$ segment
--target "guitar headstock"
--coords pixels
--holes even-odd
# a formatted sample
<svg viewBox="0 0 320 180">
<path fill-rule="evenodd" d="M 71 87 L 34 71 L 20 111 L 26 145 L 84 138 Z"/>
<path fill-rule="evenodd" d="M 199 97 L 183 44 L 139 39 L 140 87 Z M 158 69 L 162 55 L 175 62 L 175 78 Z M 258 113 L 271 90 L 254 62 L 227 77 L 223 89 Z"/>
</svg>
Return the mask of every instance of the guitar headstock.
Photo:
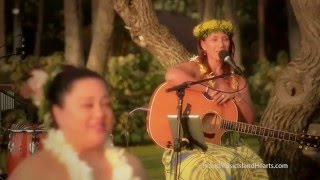
<svg viewBox="0 0 320 180">
<path fill-rule="evenodd" d="M 310 135 L 302 133 L 303 134 L 298 134 L 297 137 L 296 142 L 298 142 L 301 146 L 298 147 L 301 148 L 304 146 L 312 147 L 313 148 L 320 149 L 320 136 Z"/>
</svg>

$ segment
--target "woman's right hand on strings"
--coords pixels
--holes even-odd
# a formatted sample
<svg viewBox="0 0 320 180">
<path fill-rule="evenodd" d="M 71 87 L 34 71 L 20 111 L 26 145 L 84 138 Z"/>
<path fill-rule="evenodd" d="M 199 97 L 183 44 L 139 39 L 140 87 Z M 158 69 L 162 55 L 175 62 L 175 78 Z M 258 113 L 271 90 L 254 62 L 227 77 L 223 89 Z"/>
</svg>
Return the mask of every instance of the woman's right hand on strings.
<svg viewBox="0 0 320 180">
<path fill-rule="evenodd" d="M 222 104 L 225 103 L 231 99 L 233 99 L 235 97 L 235 93 L 226 93 L 214 90 L 209 90 L 208 93 L 211 97 L 211 98 L 213 101 L 214 102 L 218 104 Z"/>
</svg>

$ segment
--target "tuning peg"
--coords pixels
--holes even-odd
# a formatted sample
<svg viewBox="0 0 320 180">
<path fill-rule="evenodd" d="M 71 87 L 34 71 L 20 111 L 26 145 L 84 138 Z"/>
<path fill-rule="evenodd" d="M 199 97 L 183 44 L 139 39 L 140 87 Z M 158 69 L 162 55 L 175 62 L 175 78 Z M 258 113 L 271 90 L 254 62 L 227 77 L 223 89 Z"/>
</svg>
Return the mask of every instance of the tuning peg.
<svg viewBox="0 0 320 180">
<path fill-rule="evenodd" d="M 308 150 L 308 146 L 307 146 L 303 149 Z"/>
<path fill-rule="evenodd" d="M 300 145 L 299 148 L 300 149 L 304 148 Z"/>
<path fill-rule="evenodd" d="M 312 147 L 317 148 L 317 145 L 315 145 Z"/>
</svg>

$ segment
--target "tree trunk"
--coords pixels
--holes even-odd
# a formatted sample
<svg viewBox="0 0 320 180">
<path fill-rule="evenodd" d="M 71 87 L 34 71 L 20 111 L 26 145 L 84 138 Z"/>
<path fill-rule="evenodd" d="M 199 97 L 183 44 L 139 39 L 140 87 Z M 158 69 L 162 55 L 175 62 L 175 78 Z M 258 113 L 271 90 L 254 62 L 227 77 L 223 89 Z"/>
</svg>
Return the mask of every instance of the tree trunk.
<svg viewBox="0 0 320 180">
<path fill-rule="evenodd" d="M 78 14 L 79 11 L 77 10 L 79 1 L 77 0 L 64 0 L 64 13 L 65 35 L 65 59 L 66 63 L 71 64 L 77 66 L 83 66 L 84 62 L 83 48 L 82 45 L 81 39 L 81 35 L 80 30 L 81 32 L 81 26 Z"/>
<path fill-rule="evenodd" d="M 87 65 L 88 68 L 95 71 L 102 75 L 104 73 L 106 61 L 107 61 L 107 55 L 109 51 L 111 40 L 111 36 L 113 28 L 114 14 L 112 0 L 99 0 L 98 3 L 98 7 L 97 18 L 95 21 L 95 26 L 93 32 L 93 37 L 92 41 L 88 60 Z"/>
<path fill-rule="evenodd" d="M 265 51 L 265 30 L 264 32 L 265 24 L 265 0 L 259 0 L 258 3 L 258 48 L 259 60 L 265 59 L 266 58 Z"/>
<path fill-rule="evenodd" d="M 205 3 L 201 6 L 203 6 L 203 13 L 202 19 L 203 21 L 207 21 L 215 18 L 218 19 L 222 19 L 224 16 L 222 9 L 223 4 L 223 0 L 204 0 L 203 3 Z"/>
<path fill-rule="evenodd" d="M 241 44 L 240 33 L 240 29 L 238 21 L 235 13 L 237 12 L 236 5 L 236 1 L 234 0 L 224 0 L 224 4 L 223 9 L 225 17 L 225 18 L 229 20 L 234 24 L 236 31 L 233 39 L 235 44 L 236 52 L 235 50 L 234 60 L 237 65 L 243 69 L 244 69 L 244 66 L 242 65 L 241 54 Z"/>
<path fill-rule="evenodd" d="M 276 81 L 275 88 L 271 94 L 267 107 L 262 116 L 261 124 L 264 126 L 294 133 L 301 133 L 308 123 L 319 104 L 320 100 L 320 78 L 319 74 L 320 68 L 320 35 L 320 0 L 315 0 L 311 1 L 305 0 L 290 0 L 301 32 L 301 47 L 297 53 L 296 57 L 286 66 Z M 268 139 L 263 139 L 261 149 L 261 153 L 266 163 L 274 163 L 288 164 L 289 169 L 268 169 L 271 178 L 282 179 L 303 179 L 298 176 L 304 173 L 300 169 L 301 152 L 298 148 L 298 144 L 294 143 Z"/>
<path fill-rule="evenodd" d="M 6 55 L 6 46 L 5 29 L 6 25 L 5 20 L 5 0 L 0 0 L 0 57 Z"/>
<path fill-rule="evenodd" d="M 19 53 L 18 50 L 18 48 L 21 48 L 23 35 L 22 32 L 21 21 L 20 16 L 21 10 L 20 6 L 21 4 L 20 0 L 16 0 L 14 1 L 13 18 L 13 52 L 15 53 Z"/>
<path fill-rule="evenodd" d="M 203 2 L 204 4 L 202 5 L 203 9 L 203 12 L 202 21 L 205 21 L 210 20 L 216 17 L 215 10 L 215 6 L 216 0 L 204 0 Z"/>
<path fill-rule="evenodd" d="M 37 28 L 35 44 L 34 55 L 39 58 L 41 53 L 41 39 L 43 27 L 44 7 L 44 0 L 39 0 L 38 13 L 38 19 Z"/>
<path fill-rule="evenodd" d="M 98 4 L 99 0 L 91 0 L 91 18 L 92 24 L 91 22 L 92 29 L 91 27 L 92 31 L 92 35 L 94 34 L 94 30 L 95 24 L 97 18 L 95 17 L 97 16 Z"/>
<path fill-rule="evenodd" d="M 168 30 L 167 28 L 159 23 L 154 11 L 152 1 L 150 0 L 113 0 L 114 4 L 114 7 L 116 11 L 124 21 L 133 41 L 138 45 L 148 50 L 153 56 L 159 60 L 162 65 L 166 67 L 174 65 L 183 62 L 187 61 L 190 57 L 189 53 L 176 39 Z"/>
<path fill-rule="evenodd" d="M 294 57 L 295 57 L 296 54 L 300 47 L 300 39 L 301 41 L 300 33 L 296 18 L 294 15 L 292 7 L 289 0 L 287 0 L 288 21 L 289 41 L 290 59 Z"/>
<path fill-rule="evenodd" d="M 204 7 L 205 2 L 204 4 L 205 0 L 199 0 L 197 1 L 196 2 L 197 9 L 199 13 L 199 18 L 200 16 L 202 20 L 204 16 L 204 13 L 205 5 Z"/>
</svg>

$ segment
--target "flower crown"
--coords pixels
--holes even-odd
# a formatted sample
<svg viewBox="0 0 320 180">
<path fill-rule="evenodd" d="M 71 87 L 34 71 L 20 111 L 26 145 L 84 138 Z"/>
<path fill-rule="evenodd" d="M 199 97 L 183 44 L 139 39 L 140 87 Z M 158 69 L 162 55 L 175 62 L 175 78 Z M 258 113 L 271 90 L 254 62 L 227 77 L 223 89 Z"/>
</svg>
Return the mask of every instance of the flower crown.
<svg viewBox="0 0 320 180">
<path fill-rule="evenodd" d="M 45 97 L 48 92 L 50 86 L 53 81 L 54 77 L 61 71 L 61 66 L 59 65 L 55 65 L 53 66 L 41 69 L 40 68 L 31 70 L 30 73 L 30 77 L 23 85 L 20 92 L 23 97 L 31 99 L 33 104 L 38 108 L 38 121 L 39 123 L 43 123 L 46 127 L 49 127 L 52 121 L 50 110 L 50 106 L 48 101 Z"/>
<path fill-rule="evenodd" d="M 229 36 L 233 36 L 234 30 L 235 30 L 233 25 L 230 21 L 226 20 L 214 20 L 216 19 L 212 20 L 201 23 L 194 28 L 193 31 L 193 35 L 198 39 L 206 38 L 207 37 L 213 32 L 223 32 Z"/>
</svg>

